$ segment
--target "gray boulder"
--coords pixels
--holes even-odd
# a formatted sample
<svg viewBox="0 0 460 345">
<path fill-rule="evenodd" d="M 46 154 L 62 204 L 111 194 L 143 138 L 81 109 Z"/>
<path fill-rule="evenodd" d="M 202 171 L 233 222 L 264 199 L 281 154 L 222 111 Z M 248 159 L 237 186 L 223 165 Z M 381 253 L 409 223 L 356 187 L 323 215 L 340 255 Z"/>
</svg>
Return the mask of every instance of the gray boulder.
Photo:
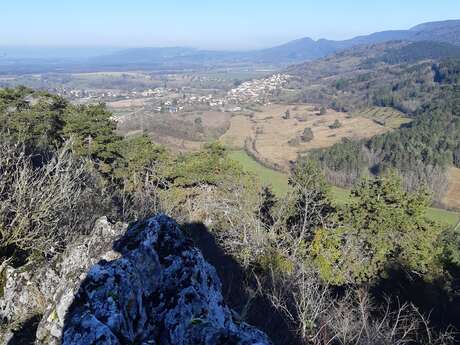
<svg viewBox="0 0 460 345">
<path fill-rule="evenodd" d="M 50 345 L 59 344 L 64 324 L 66 311 L 73 301 L 74 296 L 90 268 L 102 259 L 111 260 L 117 259 L 121 255 L 113 250 L 113 242 L 121 237 L 126 230 L 126 225 L 121 223 L 113 224 L 104 217 L 97 221 L 90 236 L 86 236 L 75 242 L 61 255 L 48 262 L 33 262 L 16 269 L 7 265 L 0 268 L 1 273 L 0 286 L 0 318 L 1 322 L 0 335 L 0 344 L 14 344 L 18 341 L 34 336 L 36 325 L 30 324 L 29 320 L 40 320 L 36 334 L 36 344 Z"/>
<path fill-rule="evenodd" d="M 1 267 L 0 316 L 2 323 L 0 330 L 0 343 L 9 344 L 23 343 L 22 333 L 18 332 L 19 325 L 26 325 L 26 334 L 35 338 L 36 345 L 78 344 L 204 344 L 208 345 L 227 344 L 271 344 L 265 334 L 243 322 L 224 303 L 221 291 L 221 283 L 214 269 L 181 231 L 175 221 L 163 214 L 145 221 L 137 223 L 128 228 L 123 223 L 112 224 L 105 218 L 98 220 L 92 234 L 75 242 L 61 255 L 49 262 L 41 265 L 27 265 L 17 269 L 7 266 Z M 37 320 L 38 326 L 31 327 L 30 320 Z"/>
<path fill-rule="evenodd" d="M 102 261 L 91 268 L 67 312 L 64 328 L 62 343 L 66 345 L 81 344 L 173 344 L 178 345 L 201 344 L 211 345 L 224 344 L 270 344 L 268 338 L 260 331 L 235 318 L 235 314 L 224 304 L 221 292 L 221 283 L 215 270 L 185 236 L 174 221 L 166 216 L 161 215 L 129 227 L 124 237 L 114 243 L 114 249 L 123 256 L 113 261 Z"/>
</svg>

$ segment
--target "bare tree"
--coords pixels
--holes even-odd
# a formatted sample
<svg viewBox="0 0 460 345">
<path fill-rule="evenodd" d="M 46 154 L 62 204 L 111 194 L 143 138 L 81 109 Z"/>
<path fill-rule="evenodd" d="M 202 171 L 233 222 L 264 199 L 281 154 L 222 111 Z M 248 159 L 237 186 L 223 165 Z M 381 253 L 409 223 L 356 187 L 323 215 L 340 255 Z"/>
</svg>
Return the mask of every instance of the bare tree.
<svg viewBox="0 0 460 345">
<path fill-rule="evenodd" d="M 161 197 L 161 191 L 168 188 L 168 183 L 159 171 L 159 166 L 155 164 L 134 175 L 128 177 L 134 181 L 134 188 L 127 188 L 128 184 L 126 180 L 123 184 L 124 188 L 115 192 L 116 197 L 120 199 L 120 212 L 122 220 L 129 221 L 144 219 L 154 214 L 161 212 L 169 213 L 164 207 Z"/>
<path fill-rule="evenodd" d="M 332 306 L 332 299 L 328 287 L 321 283 L 317 272 L 306 264 L 302 263 L 295 267 L 294 274 L 285 275 L 281 275 L 277 272 L 271 271 L 270 276 L 269 288 L 267 291 L 267 295 L 273 306 L 282 312 L 298 334 L 300 339 L 306 343 L 313 341 L 318 338 L 323 330 L 323 325 L 327 323 L 328 313 Z"/>
<path fill-rule="evenodd" d="M 6 142 L 1 142 L 0 147 L 0 237 L 2 247 L 13 246 L 28 251 L 35 251 L 48 255 L 52 255 L 62 249 L 72 237 L 90 230 L 95 219 L 100 216 L 104 193 L 100 186 L 97 175 L 93 173 L 89 163 L 75 158 L 71 153 L 68 145 L 59 151 L 47 162 L 37 164 L 33 163 L 35 157 L 26 154 L 20 146 Z"/>
<path fill-rule="evenodd" d="M 448 329 L 442 332 L 435 331 L 430 324 L 429 318 L 425 316 L 412 304 L 395 302 L 387 299 L 383 306 L 375 305 L 366 289 L 349 290 L 341 297 L 331 293 L 331 289 L 323 284 L 313 269 L 301 264 L 294 274 L 282 278 L 272 273 L 270 288 L 264 290 L 274 307 L 282 312 L 298 334 L 301 343 L 320 345 L 338 344 L 345 345 L 403 345 L 407 344 L 446 345 L 455 343 L 454 333 L 452 329 Z"/>
</svg>

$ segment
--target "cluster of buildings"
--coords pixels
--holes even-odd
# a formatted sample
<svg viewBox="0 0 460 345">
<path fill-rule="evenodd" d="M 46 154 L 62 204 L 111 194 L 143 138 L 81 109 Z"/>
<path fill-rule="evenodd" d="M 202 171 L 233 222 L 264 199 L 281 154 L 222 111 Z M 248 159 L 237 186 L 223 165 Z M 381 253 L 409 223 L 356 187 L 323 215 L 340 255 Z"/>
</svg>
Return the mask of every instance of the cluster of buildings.
<svg viewBox="0 0 460 345">
<path fill-rule="evenodd" d="M 237 104 L 254 102 L 255 103 L 265 103 L 268 98 L 273 95 L 276 91 L 281 89 L 288 81 L 290 75 L 282 74 L 276 74 L 272 76 L 262 79 L 257 79 L 245 82 L 236 88 L 233 89 L 228 92 L 227 99 L 230 103 L 234 103 Z"/>
<path fill-rule="evenodd" d="M 242 105 L 253 103 L 264 104 L 269 103 L 270 96 L 274 95 L 277 90 L 279 90 L 288 82 L 289 76 L 285 74 L 276 74 L 266 78 L 247 81 L 225 93 L 205 94 L 194 93 L 190 88 L 169 88 L 161 87 L 139 91 L 133 90 L 118 90 L 114 89 L 106 90 L 90 90 L 65 88 L 53 90 L 54 92 L 72 100 L 76 100 L 86 102 L 108 102 L 121 100 L 148 99 L 154 111 L 174 113 L 189 109 L 193 110 L 198 107 L 224 111 L 237 112 L 242 110 Z"/>
<path fill-rule="evenodd" d="M 76 100 L 85 99 L 99 101 L 127 99 L 137 98 L 140 97 L 141 93 L 136 91 L 128 91 L 112 89 L 108 90 L 88 89 L 77 89 L 62 87 L 64 88 L 53 88 L 48 90 L 51 92 L 67 98 L 71 100 Z"/>
<path fill-rule="evenodd" d="M 290 76 L 285 74 L 276 74 L 266 78 L 248 81 L 243 83 L 237 87 L 232 89 L 225 95 L 215 95 L 211 94 L 207 95 L 193 95 L 185 96 L 177 100 L 177 104 L 180 106 L 204 105 L 224 111 L 238 112 L 242 110 L 241 105 L 251 103 L 255 103 L 264 104 L 269 102 L 270 96 L 272 96 L 288 82 Z"/>
</svg>

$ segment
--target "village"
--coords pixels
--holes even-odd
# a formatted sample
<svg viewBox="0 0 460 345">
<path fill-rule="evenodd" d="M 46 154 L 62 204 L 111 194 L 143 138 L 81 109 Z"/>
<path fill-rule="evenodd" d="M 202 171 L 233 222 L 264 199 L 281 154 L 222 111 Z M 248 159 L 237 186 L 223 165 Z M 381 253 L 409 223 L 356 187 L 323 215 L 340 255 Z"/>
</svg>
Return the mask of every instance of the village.
<svg viewBox="0 0 460 345">
<path fill-rule="evenodd" d="M 163 113 L 173 113 L 185 111 L 204 110 L 235 112 L 241 111 L 243 106 L 252 104 L 265 105 L 269 104 L 271 97 L 287 83 L 289 79 L 289 75 L 283 74 L 276 74 L 265 78 L 246 81 L 228 91 L 211 91 L 207 90 L 193 89 L 187 86 L 170 88 L 165 87 L 151 88 L 142 91 L 136 90 L 98 89 L 80 89 L 63 87 L 58 89 L 48 90 L 62 96 L 77 104 L 100 103 L 104 103 L 113 104 L 117 102 L 122 103 L 125 101 L 142 101 L 143 104 L 149 104 L 148 108 L 154 112 Z"/>
</svg>

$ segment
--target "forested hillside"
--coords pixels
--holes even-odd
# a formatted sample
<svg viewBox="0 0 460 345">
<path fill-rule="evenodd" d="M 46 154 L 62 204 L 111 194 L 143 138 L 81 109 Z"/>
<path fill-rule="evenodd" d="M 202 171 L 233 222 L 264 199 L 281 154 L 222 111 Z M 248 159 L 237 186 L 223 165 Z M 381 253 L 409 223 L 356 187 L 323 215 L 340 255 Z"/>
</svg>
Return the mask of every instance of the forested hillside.
<svg viewBox="0 0 460 345">
<path fill-rule="evenodd" d="M 423 105 L 428 104 L 440 91 L 439 64 L 444 60 L 460 58 L 460 52 L 456 46 L 431 42 L 419 42 L 415 43 L 401 42 L 391 42 L 382 44 L 362 46 L 332 55 L 327 58 L 303 64 L 292 66 L 285 71 L 293 77 L 285 94 L 280 95 L 281 99 L 292 101 L 321 103 L 337 109 L 350 112 L 372 106 L 391 106 L 407 114 L 411 115 Z M 449 77 L 455 78 L 455 72 Z"/>
<path fill-rule="evenodd" d="M 325 172 L 329 181 L 340 186 L 350 186 L 358 179 L 369 174 L 377 175 L 394 168 L 403 176 L 406 188 L 414 190 L 424 185 L 435 193 L 435 199 L 440 200 L 447 187 L 445 172 L 450 165 L 459 166 L 460 143 L 459 90 L 460 61 L 456 47 L 443 44 L 427 42 L 410 43 L 396 42 L 383 45 L 367 47 L 345 52 L 315 63 L 291 67 L 290 72 L 298 77 L 292 84 L 289 93 L 301 101 L 313 101 L 322 103 L 353 114 L 374 107 L 390 107 L 402 112 L 413 119 L 410 124 L 406 124 L 396 131 L 380 135 L 368 140 L 357 141 L 350 138 L 328 149 L 309 152 L 305 156 L 318 162 Z M 331 65 L 332 69 L 326 70 L 325 65 Z M 374 121 L 382 121 L 376 117 Z"/>
<path fill-rule="evenodd" d="M 433 100 L 422 106 L 413 114 L 415 121 L 394 132 L 381 135 L 371 139 L 359 142 L 347 141 L 337 145 L 327 150 L 320 150 L 311 153 L 310 157 L 318 160 L 323 168 L 330 172 L 331 177 L 336 183 L 345 185 L 353 182 L 355 178 L 365 175 L 369 172 L 378 174 L 392 168 L 396 168 L 405 178 L 406 185 L 412 190 L 426 183 L 432 190 L 442 194 L 446 183 L 443 175 L 447 166 L 454 165 L 459 167 L 460 139 L 459 94 L 457 81 L 460 65 L 456 62 L 448 62 L 433 66 L 440 84 L 439 92 Z"/>
</svg>

